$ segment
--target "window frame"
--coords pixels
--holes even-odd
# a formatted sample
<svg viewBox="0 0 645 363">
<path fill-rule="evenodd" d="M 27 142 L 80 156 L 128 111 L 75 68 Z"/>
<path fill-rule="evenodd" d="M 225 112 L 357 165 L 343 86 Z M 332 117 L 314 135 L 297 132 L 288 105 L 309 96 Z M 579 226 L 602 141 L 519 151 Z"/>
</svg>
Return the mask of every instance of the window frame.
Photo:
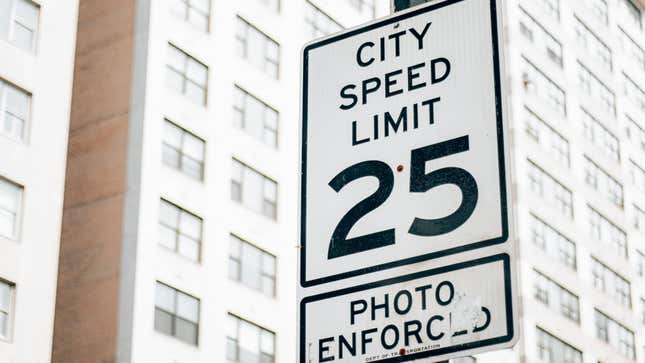
<svg viewBox="0 0 645 363">
<path fill-rule="evenodd" d="M 234 233 L 229 233 L 229 245 L 228 262 L 230 265 L 232 260 L 237 267 L 237 279 L 230 275 L 230 269 L 228 277 L 232 281 L 234 281 L 259 293 L 269 298 L 273 299 L 277 299 L 277 273 L 278 257 L 264 249 L 263 249 Z M 258 262 L 259 278 L 259 284 L 258 288 L 245 284 L 242 277 L 242 273 L 244 269 L 245 261 L 248 261 L 248 256 L 245 260 L 243 253 L 243 245 L 245 244 L 259 252 L 260 260 L 255 262 Z M 263 262 L 266 255 L 273 259 L 273 275 L 267 274 L 264 270 Z M 270 295 L 265 293 L 264 278 L 268 278 L 272 280 L 273 284 Z M 232 240 L 236 240 L 238 247 L 237 257 L 233 255 L 231 248 Z M 250 262 L 246 262 L 248 265 Z"/>
<path fill-rule="evenodd" d="M 531 37 L 530 41 L 534 44 L 535 40 L 534 32 L 530 29 L 522 21 L 524 17 L 528 18 L 541 32 L 543 37 L 550 39 L 551 43 L 553 43 L 557 45 L 559 51 L 559 55 L 551 52 L 551 50 L 547 43 L 550 43 L 545 41 L 545 49 L 543 49 L 547 58 L 554 62 L 559 68 L 563 69 L 563 47 L 561 42 L 550 32 L 533 16 L 525 9 L 520 5 L 518 5 L 521 15 L 519 21 L 521 30 L 523 26 L 526 30 L 530 31 Z M 550 54 L 555 54 L 557 61 Z"/>
<path fill-rule="evenodd" d="M 616 100 L 616 93 L 613 91 L 586 66 L 578 59 L 577 66 L 578 90 L 582 91 L 602 104 L 603 112 L 606 112 L 610 115 L 615 117 L 617 113 Z M 605 99 L 605 95 L 611 95 L 610 99 Z M 583 73 L 585 77 L 582 76 Z"/>
<path fill-rule="evenodd" d="M 524 55 L 521 56 L 525 67 L 523 67 L 522 76 L 525 92 L 533 95 L 546 105 L 551 108 L 552 112 L 556 113 L 560 117 L 564 119 L 566 118 L 568 113 L 567 106 L 567 92 L 549 77 L 538 67 Z M 539 88 L 537 84 L 547 85 L 547 90 L 538 91 L 534 90 Z M 536 75 L 539 80 L 535 79 L 531 79 L 530 73 Z M 535 88 L 531 90 L 531 86 Z"/>
<path fill-rule="evenodd" d="M 240 325 L 242 322 L 253 326 L 259 330 L 258 338 L 258 357 L 260 362 L 262 362 L 262 357 L 267 356 L 271 357 L 271 362 L 276 363 L 276 332 L 251 321 L 229 311 L 227 314 L 227 319 L 234 319 L 236 324 L 236 336 L 232 338 L 227 330 L 226 336 L 227 346 L 225 350 L 226 352 L 226 360 L 232 362 L 239 362 L 240 354 Z M 264 333 L 270 334 L 273 339 L 272 345 L 273 349 L 272 356 L 262 350 L 262 337 Z M 228 342 L 235 342 L 235 351 L 236 357 L 232 361 L 228 355 Z M 227 324 L 231 323 L 227 320 Z"/>
<path fill-rule="evenodd" d="M 9 0 L 11 3 L 11 8 L 7 18 L 9 22 L 8 27 L 7 37 L 2 39 L 16 48 L 34 55 L 38 54 L 38 46 L 41 27 L 41 10 L 42 8 L 40 3 L 30 0 Z M 37 15 L 35 27 L 33 30 L 16 16 L 17 6 L 19 1 L 31 4 L 37 9 Z M 33 34 L 32 43 L 28 49 L 26 49 L 17 44 L 14 38 L 16 24 L 32 32 Z"/>
<path fill-rule="evenodd" d="M 549 362 L 553 362 L 554 350 L 563 352 L 563 353 L 576 354 L 577 359 L 572 363 L 583 363 L 583 352 L 579 349 L 539 326 L 535 326 L 536 330 L 536 343 L 539 359 Z M 543 355 L 544 351 L 548 353 L 548 358 L 546 361 Z M 568 355 L 563 354 L 562 359 L 566 359 Z"/>
<path fill-rule="evenodd" d="M 18 243 L 21 239 L 22 231 L 22 224 L 24 208 L 25 198 L 25 188 L 22 184 L 17 183 L 10 179 L 0 175 L 0 183 L 5 183 L 14 188 L 18 190 L 18 206 L 15 212 L 13 212 L 0 208 L 0 211 L 4 211 L 7 214 L 14 214 L 13 229 L 13 234 L 10 236 L 0 234 L 0 238 L 4 238 Z"/>
<path fill-rule="evenodd" d="M 591 254 L 591 268 L 594 288 L 609 296 L 616 303 L 629 309 L 632 309 L 632 295 L 631 282 L 612 269 L 596 257 Z M 627 294 L 622 294 L 618 288 L 619 286 L 626 285 L 627 289 Z M 597 280 L 602 282 L 602 286 L 598 286 Z M 626 303 L 622 300 L 626 297 Z M 611 282 L 607 280 L 611 278 Z M 611 286 L 608 286 L 610 282 Z"/>
<path fill-rule="evenodd" d="M 619 256 L 625 259 L 629 260 L 629 251 L 628 236 L 624 229 L 617 225 L 597 209 L 587 203 L 587 216 L 591 231 L 589 232 L 592 237 L 614 251 Z M 622 238 L 618 241 L 614 239 L 614 233 L 618 233 Z M 591 219 L 598 219 L 597 224 Z M 595 228 L 598 232 L 592 232 Z"/>
<path fill-rule="evenodd" d="M 524 116 L 525 132 L 532 137 L 539 146 L 547 151 L 559 162 L 563 163 L 565 166 L 570 167 L 571 161 L 571 147 L 569 141 L 555 129 L 546 122 L 535 112 L 534 112 L 529 106 L 524 105 L 525 118 Z M 555 139 L 562 145 L 565 145 L 565 151 L 556 146 Z M 544 130 L 549 134 L 545 136 L 548 140 L 544 140 L 540 128 Z M 532 122 L 539 126 L 535 127 Z"/>
<path fill-rule="evenodd" d="M 234 92 L 239 93 L 242 97 L 243 106 L 237 104 L 238 100 L 236 98 L 233 103 L 233 112 L 240 116 L 241 125 L 233 125 L 237 128 L 240 129 L 250 136 L 257 140 L 264 145 L 276 150 L 280 150 L 280 119 L 281 115 L 279 111 L 243 87 L 237 84 L 234 84 Z M 248 120 L 246 119 L 248 112 L 248 102 L 249 98 L 260 104 L 262 107 L 262 138 L 252 137 L 254 136 L 247 127 Z M 276 119 L 276 125 L 274 129 L 268 124 L 269 122 L 268 112 L 274 112 Z M 272 138 L 275 142 L 272 144 L 265 142 L 264 137 L 267 131 L 268 130 L 274 134 Z M 238 97 L 237 93 L 234 98 Z"/>
<path fill-rule="evenodd" d="M 320 38 L 345 29 L 340 23 L 333 18 L 327 13 L 314 4 L 309 0 L 305 0 L 305 8 L 306 8 L 304 17 L 305 23 L 312 32 L 311 39 Z M 336 30 L 328 31 L 321 31 L 321 28 L 316 20 L 320 18 L 320 17 L 324 18 L 326 23 L 335 25 Z M 310 19 L 310 15 L 312 11 L 316 14 L 315 19 Z"/>
<path fill-rule="evenodd" d="M 207 64 L 190 54 L 178 46 L 171 42 L 167 42 L 167 49 L 173 48 L 183 55 L 183 70 L 176 69 L 170 64 L 170 60 L 166 58 L 165 70 L 166 68 L 166 83 L 165 87 L 170 89 L 174 92 L 178 93 L 192 102 L 201 107 L 208 107 L 209 84 L 210 70 Z M 204 85 L 200 85 L 197 81 L 188 77 L 188 66 L 191 61 L 203 67 L 205 72 L 205 81 Z M 203 90 L 203 100 L 199 103 L 195 103 L 195 101 L 187 95 L 187 82 Z M 167 72 L 171 72 L 182 78 L 182 85 L 181 90 L 171 88 L 167 84 Z"/>
<path fill-rule="evenodd" d="M 24 144 L 28 144 L 28 138 L 29 138 L 32 115 L 33 111 L 32 107 L 33 101 L 33 94 L 6 79 L 0 78 L 0 135 L 18 143 Z M 25 112 L 25 118 L 24 120 L 9 111 L 7 105 L 7 89 L 11 89 L 16 92 L 22 93 L 27 99 L 27 104 Z M 12 115 L 13 117 L 22 121 L 23 123 L 23 128 L 21 137 L 17 138 L 11 134 L 4 131 L 4 123 L 6 122 L 5 118 L 8 113 Z"/>
<path fill-rule="evenodd" d="M 593 189 L 603 194 L 606 199 L 615 206 L 621 209 L 624 209 L 624 188 L 621 182 L 620 182 L 597 164 L 587 155 L 583 153 L 585 179 L 584 177 L 585 183 Z M 620 192 L 617 194 L 613 193 L 613 187 L 617 187 Z M 588 167 L 594 169 L 589 171 Z"/>
<path fill-rule="evenodd" d="M 167 143 L 165 137 L 162 137 L 162 164 L 168 167 L 178 171 L 182 174 L 194 180 L 201 182 L 205 182 L 206 148 L 206 141 L 202 138 L 183 127 L 172 121 L 168 118 L 164 118 L 163 126 L 165 127 L 167 123 L 178 129 L 182 132 L 180 142 L 180 149 L 176 149 L 176 147 Z M 202 160 L 200 161 L 189 155 L 184 152 L 184 147 L 186 135 L 189 135 L 201 142 L 203 146 Z M 194 162 L 199 164 L 201 172 L 199 178 L 196 178 L 192 175 L 184 171 L 184 156 Z M 179 158 L 177 167 L 165 162 L 163 155 L 163 148 L 166 147 L 173 149 L 177 153 Z"/>
<path fill-rule="evenodd" d="M 8 310 L 4 311 L 0 306 L 0 314 L 5 314 L 6 318 L 6 332 L 3 333 L 0 329 L 0 341 L 11 343 L 13 340 L 13 333 L 15 313 L 16 289 L 16 284 L 8 280 L 0 278 L 0 284 L 6 285 L 9 291 L 9 303 Z"/>
<path fill-rule="evenodd" d="M 171 9 L 171 13 L 176 16 L 176 18 L 205 33 L 210 33 L 210 26 L 212 7 L 212 0 L 203 0 L 208 2 L 208 13 L 205 13 L 200 9 L 198 7 L 192 6 L 194 0 L 174 0 L 174 5 L 178 5 L 179 3 L 183 3 L 185 15 L 182 18 Z M 192 10 L 196 12 L 205 17 L 206 23 L 206 28 L 202 29 L 194 23 L 190 21 L 190 11 Z"/>
<path fill-rule="evenodd" d="M 268 77 L 277 81 L 281 79 L 281 55 L 282 51 L 280 43 L 272 37 L 241 16 L 237 14 L 237 21 L 234 39 L 237 42 L 243 44 L 243 55 L 237 54 L 247 62 L 260 70 Z M 250 60 L 248 53 L 248 47 L 249 31 L 250 29 L 256 32 L 263 37 L 262 55 L 263 57 L 261 67 Z M 269 57 L 268 44 L 273 44 L 275 47 L 277 52 L 275 61 Z M 268 68 L 268 64 L 275 66 L 275 76 L 269 73 Z M 240 24 L 244 25 L 244 35 L 243 37 L 239 34 Z"/>
<path fill-rule="evenodd" d="M 278 217 L 279 183 L 274 179 L 270 177 L 234 156 L 231 156 L 232 165 L 239 164 L 242 168 L 241 180 L 239 181 L 234 180 L 234 176 L 231 172 L 231 200 L 238 202 L 247 209 L 254 211 L 273 221 L 278 221 Z M 244 179 L 246 171 L 249 171 L 258 174 L 262 179 L 262 204 L 260 210 L 255 210 L 251 208 L 245 203 L 244 192 Z M 275 195 L 272 197 L 276 200 L 271 200 L 267 199 L 266 190 L 267 183 L 271 184 L 275 186 Z M 233 198 L 233 186 L 239 186 L 240 194 L 240 199 L 238 200 Z M 265 208 L 267 204 L 272 205 L 272 213 L 270 214 L 265 213 Z"/>
<path fill-rule="evenodd" d="M 601 153 L 608 158 L 613 161 L 619 162 L 621 159 L 620 139 L 590 112 L 581 106 L 582 116 L 581 121 L 583 125 L 583 137 L 596 147 L 599 148 Z"/>
<path fill-rule="evenodd" d="M 204 234 L 204 219 L 198 215 L 184 208 L 164 197 L 160 197 L 159 211 L 161 210 L 163 203 L 167 204 L 177 210 L 177 226 L 175 227 L 165 224 L 161 219 L 161 212 L 159 212 L 158 225 L 159 226 L 171 230 L 175 234 L 174 245 L 174 249 L 167 246 L 161 242 L 161 236 L 159 233 L 157 245 L 171 252 L 172 252 L 176 255 L 191 261 L 200 265 L 202 259 Z M 186 214 L 200 221 L 200 239 L 196 241 L 193 237 L 181 232 L 181 219 L 183 214 Z M 197 244 L 198 250 L 197 259 L 194 259 L 181 253 L 180 252 L 181 237 L 189 239 Z"/>
<path fill-rule="evenodd" d="M 541 299 L 536 296 L 536 299 L 555 312 L 577 324 L 580 325 L 580 300 L 578 296 L 560 284 L 550 277 L 535 268 L 533 270 L 535 288 L 536 292 L 541 289 L 547 291 L 541 295 L 546 295 L 546 300 Z M 572 298 L 575 302 L 575 306 L 574 313 L 569 313 L 565 306 L 565 298 L 563 297 Z M 557 295 L 552 300 L 550 293 L 554 293 Z M 555 306 L 556 302 L 560 305 Z M 538 289 L 537 285 L 541 285 Z"/>
<path fill-rule="evenodd" d="M 526 159 L 528 166 L 528 175 L 531 184 L 530 188 L 532 192 L 545 199 L 553 199 L 546 202 L 568 218 L 573 219 L 574 215 L 573 192 L 565 185 L 545 170 L 538 164 L 529 158 L 528 158 Z M 537 185 L 536 184 L 540 186 L 540 192 L 533 190 L 533 185 Z M 547 195 L 545 194 L 547 189 L 552 192 L 552 196 Z M 536 182 L 536 171 L 539 175 L 539 182 Z M 550 185 L 545 185 L 545 181 L 549 184 Z"/>
<path fill-rule="evenodd" d="M 634 332 L 613 318 L 596 307 L 594 310 L 594 322 L 596 330 L 596 338 L 597 338 L 610 346 L 628 359 L 633 360 L 636 358 L 636 337 Z M 631 338 L 631 344 L 627 344 L 622 339 L 626 332 Z M 624 348 L 632 348 L 628 351 L 622 349 Z M 615 331 L 615 337 L 613 336 L 612 331 Z M 617 339 L 615 342 L 613 338 Z"/>
<path fill-rule="evenodd" d="M 585 22 L 576 15 L 574 15 L 574 24 L 576 36 L 576 40 L 579 44 L 584 42 L 584 48 L 588 54 L 597 58 L 598 63 L 608 68 L 610 74 L 614 68 L 613 53 L 611 49 L 601 38 L 597 36 Z M 578 30 L 580 26 L 588 36 L 581 40 L 581 35 Z M 606 52 L 605 54 L 609 56 L 607 60 L 599 50 L 601 49 Z M 593 44 L 589 43 L 590 39 Z"/>
<path fill-rule="evenodd" d="M 176 288 L 168 284 L 158 280 L 155 280 L 155 296 L 154 307 L 155 311 L 154 324 L 154 331 L 177 340 L 184 343 L 198 348 L 200 344 L 200 332 L 202 309 L 202 301 L 197 297 L 182 290 Z M 197 302 L 197 322 L 194 322 L 180 316 L 178 312 L 178 302 L 180 294 L 192 299 Z M 171 312 L 157 305 L 157 297 L 156 293 L 158 285 L 162 285 L 169 289 L 171 289 L 173 293 L 173 308 L 175 311 Z M 192 324 L 196 328 L 195 343 L 193 344 L 182 339 L 177 336 L 177 321 L 179 319 Z M 164 313 L 170 315 L 171 319 L 171 333 L 169 334 L 156 328 L 157 322 L 156 315 L 157 309 Z"/>
</svg>

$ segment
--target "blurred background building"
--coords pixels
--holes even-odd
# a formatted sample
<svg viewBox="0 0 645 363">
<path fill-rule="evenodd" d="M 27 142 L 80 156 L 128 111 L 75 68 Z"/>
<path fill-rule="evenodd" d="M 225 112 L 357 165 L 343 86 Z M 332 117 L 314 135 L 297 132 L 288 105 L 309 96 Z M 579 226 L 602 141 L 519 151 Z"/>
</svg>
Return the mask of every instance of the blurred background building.
<svg viewBox="0 0 645 363">
<path fill-rule="evenodd" d="M 0 334 L 0 362 L 149 362 L 295 362 L 296 326 L 295 315 L 298 139 L 300 52 L 304 42 L 389 14 L 389 0 L 112 0 L 85 0 L 75 1 L 0 0 L 0 156 Z M 645 362 L 645 41 L 644 0 L 505 0 L 505 33 L 520 263 L 522 338 L 515 349 L 476 356 L 477 362 L 580 363 Z"/>
<path fill-rule="evenodd" d="M 51 355 L 55 300 L 67 149 L 67 140 L 72 92 L 76 30 L 77 0 L 45 0 L 34 2 L 27 0 L 0 0 L 0 362 L 49 362 Z"/>
</svg>

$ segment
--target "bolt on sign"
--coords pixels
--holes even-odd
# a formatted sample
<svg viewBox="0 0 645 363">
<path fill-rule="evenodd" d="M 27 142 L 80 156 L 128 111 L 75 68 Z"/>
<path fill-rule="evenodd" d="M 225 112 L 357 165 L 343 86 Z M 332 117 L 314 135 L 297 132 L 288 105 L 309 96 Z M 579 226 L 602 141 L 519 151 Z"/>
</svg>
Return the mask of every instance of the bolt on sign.
<svg viewBox="0 0 645 363">
<path fill-rule="evenodd" d="M 498 0 L 449 0 L 427 4 L 310 43 L 303 49 L 302 82 L 299 280 L 298 294 L 299 362 L 399 362 L 424 359 L 430 362 L 513 346 L 518 338 L 514 246 L 508 166 L 507 123 L 503 96 L 500 10 Z"/>
</svg>

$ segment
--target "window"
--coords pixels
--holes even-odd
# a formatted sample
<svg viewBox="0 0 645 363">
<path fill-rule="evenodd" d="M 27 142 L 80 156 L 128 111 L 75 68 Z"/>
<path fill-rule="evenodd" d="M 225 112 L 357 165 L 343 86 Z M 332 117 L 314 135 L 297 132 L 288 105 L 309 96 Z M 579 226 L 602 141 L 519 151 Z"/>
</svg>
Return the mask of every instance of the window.
<svg viewBox="0 0 645 363">
<path fill-rule="evenodd" d="M 539 0 L 539 4 L 546 13 L 553 18 L 558 21 L 560 20 L 560 0 Z"/>
<path fill-rule="evenodd" d="M 186 343 L 197 346 L 198 344 L 200 307 L 200 300 L 165 284 L 158 282 L 156 283 L 155 304 L 155 330 L 178 339 Z"/>
<path fill-rule="evenodd" d="M 554 178 L 548 174 L 542 169 L 531 161 L 527 159 L 528 165 L 528 176 L 530 184 L 530 188 L 533 192 L 544 200 L 544 202 L 556 208 L 561 212 L 568 217 L 573 217 L 572 195 L 571 191 L 564 186 Z"/>
<path fill-rule="evenodd" d="M 637 274 L 641 277 L 645 277 L 645 255 L 643 252 L 636 250 L 635 257 L 635 262 Z"/>
<path fill-rule="evenodd" d="M 375 1 L 373 0 L 348 0 L 351 5 L 361 13 L 365 13 L 372 18 L 376 17 L 375 16 Z"/>
<path fill-rule="evenodd" d="M 554 111 L 564 118 L 566 116 L 565 95 L 564 91 L 553 82 L 536 67 L 525 58 L 524 59 L 524 65 L 523 80 L 526 92 L 534 95 L 552 107 Z"/>
<path fill-rule="evenodd" d="M 0 280 L 0 339 L 9 340 L 10 338 L 11 327 L 13 310 L 13 298 L 15 287 L 14 285 L 5 281 Z"/>
<path fill-rule="evenodd" d="M 194 26 L 198 29 L 206 32 L 209 30 L 210 4 L 210 0 L 172 0 L 171 7 L 171 12 L 180 19 Z"/>
<path fill-rule="evenodd" d="M 24 91 L 0 79 L 0 133 L 18 141 L 25 141 L 30 112 L 31 95 Z"/>
<path fill-rule="evenodd" d="M 608 24 L 608 11 L 609 13 L 608 6 L 606 0 L 585 0 L 587 6 L 598 20 L 604 24 Z"/>
<path fill-rule="evenodd" d="M 616 161 L 620 160 L 619 141 L 617 137 L 610 131 L 602 125 L 603 124 L 582 108 L 582 124 L 584 131 L 584 136 L 593 144 L 601 149 L 602 153 L 610 158 L 611 160 Z"/>
<path fill-rule="evenodd" d="M 276 275 L 276 257 L 270 254 L 233 235 L 230 235 L 229 252 L 229 279 L 240 282 L 248 287 L 257 290 L 270 297 L 275 297 Z"/>
<path fill-rule="evenodd" d="M 530 217 L 531 238 L 533 243 L 546 252 L 546 254 L 558 260 L 567 266 L 575 270 L 577 266 L 576 245 L 569 239 L 560 233 L 537 217 L 530 213 L 529 219 Z"/>
<path fill-rule="evenodd" d="M 615 205 L 623 209 L 623 187 L 619 182 L 595 164 L 590 158 L 585 155 L 584 159 L 585 163 L 584 167 L 585 169 L 585 180 L 587 184 L 597 191 L 601 192 L 605 197 Z"/>
<path fill-rule="evenodd" d="M 229 362 L 253 363 L 271 363 L 275 362 L 275 333 L 272 332 L 229 313 L 227 325 L 227 338 L 226 357 Z"/>
<path fill-rule="evenodd" d="M 527 12 L 520 7 L 520 28 L 522 32 L 529 41 L 534 44 L 534 47 L 542 52 L 559 67 L 562 68 L 562 44 L 554 37 Z"/>
<path fill-rule="evenodd" d="M 308 29 L 308 33 L 312 39 L 322 37 L 341 30 L 344 28 L 330 17 L 308 1 L 305 1 L 305 22 Z"/>
<path fill-rule="evenodd" d="M 34 51 L 36 42 L 38 27 L 40 7 L 30 0 L 4 0 L 0 2 L 0 39 L 3 39 L 20 48 L 27 51 Z"/>
<path fill-rule="evenodd" d="M 271 77 L 277 79 L 279 76 L 279 44 L 238 16 L 237 21 L 236 41 L 237 40 L 237 55 L 247 60 L 252 64 L 257 67 Z"/>
<path fill-rule="evenodd" d="M 635 359 L 634 333 L 621 324 L 611 318 L 597 309 L 595 309 L 596 337 L 607 343 L 618 350 L 621 354 L 630 359 Z"/>
<path fill-rule="evenodd" d="M 538 327 L 536 329 L 538 356 L 542 362 L 555 363 L 582 363 L 582 352 L 579 350 L 550 334 Z"/>
<path fill-rule="evenodd" d="M 569 142 L 555 130 L 536 115 L 535 113 L 525 106 L 525 126 L 527 134 L 533 138 L 540 146 L 546 150 L 559 162 L 567 166 L 570 166 L 570 151 Z"/>
<path fill-rule="evenodd" d="M 240 87 L 236 86 L 234 90 L 235 94 L 234 115 L 234 125 L 238 128 L 244 130 L 255 138 L 272 147 L 277 149 L 278 141 L 278 123 L 279 115 L 277 111 L 269 106 Z"/>
<path fill-rule="evenodd" d="M 592 207 L 588 206 L 589 229 L 592 236 L 597 240 L 605 244 L 611 248 L 614 249 L 617 254 L 624 258 L 627 258 L 627 244 L 625 232 L 595 210 Z"/>
<path fill-rule="evenodd" d="M 280 0 L 260 0 L 260 2 L 261 2 L 270 9 L 277 13 L 279 13 L 280 9 Z"/>
<path fill-rule="evenodd" d="M 630 158 L 629 169 L 631 184 L 638 190 L 641 192 L 645 192 L 645 170 L 643 169 L 632 160 Z"/>
<path fill-rule="evenodd" d="M 159 244 L 175 252 L 180 255 L 195 261 L 199 261 L 202 235 L 202 219 L 191 213 L 186 211 L 181 208 L 162 199 L 160 200 L 159 225 Z"/>
<path fill-rule="evenodd" d="M 578 78 L 580 90 L 590 96 L 592 101 L 596 101 L 598 105 L 604 109 L 608 113 L 615 116 L 615 94 L 608 88 L 592 73 L 584 66 L 578 62 Z"/>
<path fill-rule="evenodd" d="M 581 20 L 576 17 L 575 20 L 576 43 L 586 50 L 588 54 L 592 55 L 606 70 L 611 71 L 612 67 L 612 56 L 611 51 Z"/>
<path fill-rule="evenodd" d="M 639 230 L 645 232 L 645 211 L 639 207 L 637 205 L 633 204 L 633 215 L 634 227 Z"/>
<path fill-rule="evenodd" d="M 166 77 L 166 83 L 169 88 L 185 96 L 196 104 L 202 105 L 206 105 L 208 71 L 208 67 L 178 48 L 171 44 L 168 44 L 167 55 L 168 59 Z"/>
<path fill-rule="evenodd" d="M 558 312 L 567 318 L 579 324 L 579 301 L 578 297 L 545 275 L 534 269 L 534 295 L 537 300 L 553 310 Z"/>
<path fill-rule="evenodd" d="M 164 164 L 180 171 L 186 175 L 194 179 L 199 180 L 203 180 L 204 164 L 205 142 L 196 136 L 167 120 L 164 120 L 164 130 L 162 148 L 162 159 Z"/>
<path fill-rule="evenodd" d="M 277 183 L 250 167 L 235 159 L 232 160 L 231 199 L 241 203 L 250 209 L 260 213 L 272 219 L 276 219 L 277 215 Z"/>
<path fill-rule="evenodd" d="M 631 308 L 631 287 L 629 282 L 594 257 L 592 257 L 592 274 L 594 287 L 609 295 L 622 305 L 628 308 Z"/>
<path fill-rule="evenodd" d="M 623 83 L 623 90 L 625 95 L 637 108 L 643 112 L 645 112 L 645 92 L 630 78 L 624 73 L 622 73 Z"/>
<path fill-rule="evenodd" d="M 645 130 L 633 119 L 625 114 L 625 118 L 627 122 L 627 127 L 626 129 L 628 138 L 637 144 L 641 149 L 641 150 L 645 151 Z"/>
<path fill-rule="evenodd" d="M 0 177 L 0 236 L 12 239 L 17 239 L 18 235 L 22 202 L 23 188 L 20 186 L 4 178 Z"/>
<path fill-rule="evenodd" d="M 636 41 L 634 41 L 619 25 L 619 43 L 626 57 L 625 58 L 629 59 L 639 64 L 641 68 L 645 68 L 645 51 L 640 47 Z"/>
<path fill-rule="evenodd" d="M 642 28 L 641 27 L 641 12 L 637 5 L 633 1 L 629 0 L 619 0 L 619 5 L 621 15 L 622 15 L 621 19 L 625 18 L 631 24 L 638 29 Z"/>
</svg>

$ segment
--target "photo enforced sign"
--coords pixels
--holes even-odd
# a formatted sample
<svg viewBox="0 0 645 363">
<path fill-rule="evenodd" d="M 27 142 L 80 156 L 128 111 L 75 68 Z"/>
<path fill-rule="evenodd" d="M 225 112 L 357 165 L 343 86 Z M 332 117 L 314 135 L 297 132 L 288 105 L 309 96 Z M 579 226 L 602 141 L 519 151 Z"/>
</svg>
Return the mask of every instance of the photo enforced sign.
<svg viewBox="0 0 645 363">
<path fill-rule="evenodd" d="M 508 222 L 499 59 L 495 0 L 452 0 L 425 7 L 310 44 L 303 51 L 302 169 L 301 192 L 301 286 L 306 287 L 501 243 L 508 242 Z"/>
<path fill-rule="evenodd" d="M 462 264 L 431 270 L 306 298 L 301 302 L 301 315 L 304 319 L 300 345 L 308 348 L 301 351 L 300 362 L 383 362 L 422 359 L 466 349 L 473 349 L 511 340 L 513 336 L 513 326 L 509 323 L 512 305 L 508 255 L 499 255 Z M 496 276 L 483 284 L 478 278 L 473 280 L 472 276 Z"/>
</svg>

